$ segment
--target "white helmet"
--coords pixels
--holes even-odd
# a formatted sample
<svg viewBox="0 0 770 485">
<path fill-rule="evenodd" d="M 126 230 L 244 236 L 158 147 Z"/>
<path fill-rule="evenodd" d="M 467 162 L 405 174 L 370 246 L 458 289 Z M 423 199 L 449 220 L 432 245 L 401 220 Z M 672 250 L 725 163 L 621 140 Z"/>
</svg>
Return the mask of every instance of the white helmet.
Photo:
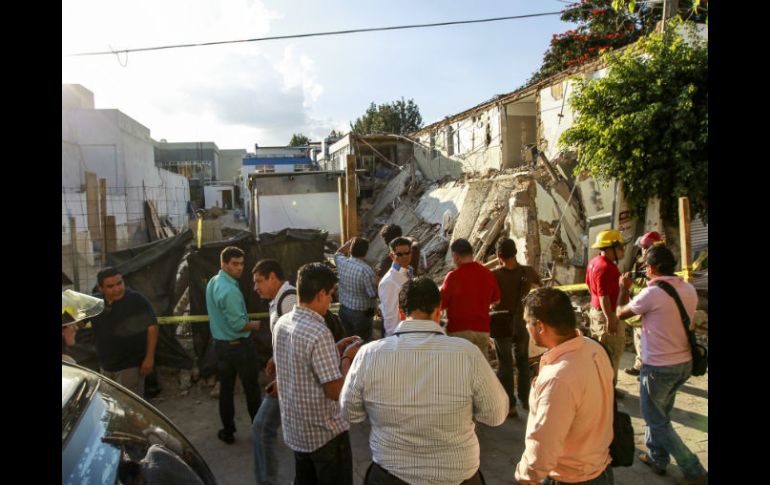
<svg viewBox="0 0 770 485">
<path fill-rule="evenodd" d="M 104 310 L 105 305 L 104 300 L 68 289 L 62 292 L 62 327 L 73 324 L 92 318 L 98 315 Z"/>
</svg>

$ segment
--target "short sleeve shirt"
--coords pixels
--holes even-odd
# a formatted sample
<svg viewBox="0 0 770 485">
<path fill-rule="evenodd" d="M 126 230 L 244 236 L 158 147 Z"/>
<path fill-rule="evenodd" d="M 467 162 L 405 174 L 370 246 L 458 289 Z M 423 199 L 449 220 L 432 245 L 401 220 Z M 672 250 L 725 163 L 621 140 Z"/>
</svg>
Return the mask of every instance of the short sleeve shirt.
<svg viewBox="0 0 770 485">
<path fill-rule="evenodd" d="M 608 296 L 610 301 L 610 310 L 614 312 L 616 308 L 620 290 L 619 280 L 620 276 L 620 271 L 615 264 L 600 254 L 589 261 L 586 273 L 586 283 L 589 288 L 591 296 L 591 306 L 598 309 L 601 309 L 600 297 L 604 296 Z"/>
</svg>

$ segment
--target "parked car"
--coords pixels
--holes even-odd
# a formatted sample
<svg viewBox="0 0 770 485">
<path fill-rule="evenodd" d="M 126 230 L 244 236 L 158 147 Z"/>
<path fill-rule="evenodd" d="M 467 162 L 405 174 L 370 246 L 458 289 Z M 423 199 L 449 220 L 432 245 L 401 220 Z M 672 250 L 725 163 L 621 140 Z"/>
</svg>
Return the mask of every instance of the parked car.
<svg viewBox="0 0 770 485">
<path fill-rule="evenodd" d="M 79 365 L 62 362 L 62 484 L 162 484 L 166 485 L 187 484 L 216 485 L 216 480 L 205 461 L 174 424 L 153 406 L 119 384 Z"/>
</svg>

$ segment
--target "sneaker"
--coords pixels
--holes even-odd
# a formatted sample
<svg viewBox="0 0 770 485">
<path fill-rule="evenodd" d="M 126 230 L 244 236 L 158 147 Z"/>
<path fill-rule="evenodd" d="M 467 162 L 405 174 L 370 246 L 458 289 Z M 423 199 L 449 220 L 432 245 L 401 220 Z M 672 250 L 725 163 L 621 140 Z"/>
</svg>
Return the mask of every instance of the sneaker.
<svg viewBox="0 0 770 485">
<path fill-rule="evenodd" d="M 703 485 L 707 484 L 707 473 L 705 473 L 699 477 L 691 479 L 686 478 L 682 478 L 677 481 L 677 485 Z"/>
<path fill-rule="evenodd" d="M 625 368 L 624 371 L 627 374 L 633 376 L 639 376 L 640 374 L 640 370 L 633 367 L 629 367 L 631 368 Z"/>
<path fill-rule="evenodd" d="M 666 474 L 666 468 L 658 466 L 648 454 L 645 453 L 638 456 L 639 460 L 646 465 L 652 469 L 655 474 L 662 476 Z"/>
<path fill-rule="evenodd" d="M 222 441 L 228 444 L 233 444 L 234 442 L 234 437 L 232 433 L 229 433 L 222 429 L 218 431 L 218 438 Z"/>
</svg>

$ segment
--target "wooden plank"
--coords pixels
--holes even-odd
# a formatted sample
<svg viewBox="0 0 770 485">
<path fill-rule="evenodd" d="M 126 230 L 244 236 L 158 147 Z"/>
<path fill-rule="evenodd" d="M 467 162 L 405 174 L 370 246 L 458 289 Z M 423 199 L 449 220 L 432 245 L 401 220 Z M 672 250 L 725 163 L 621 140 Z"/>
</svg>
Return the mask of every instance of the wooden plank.
<svg viewBox="0 0 770 485">
<path fill-rule="evenodd" d="M 116 223 L 115 216 L 107 216 L 106 219 L 105 232 L 106 230 L 106 252 L 112 252 L 117 250 L 117 238 Z"/>
<path fill-rule="evenodd" d="M 86 205 L 88 229 L 92 240 L 101 239 L 101 224 L 100 220 L 98 184 L 96 174 L 92 172 L 85 172 L 86 190 Z"/>
<path fill-rule="evenodd" d="M 345 193 L 344 182 L 342 177 L 338 177 L 338 195 L 339 203 L 340 225 L 340 244 L 343 245 L 347 240 L 347 219 L 346 214 Z"/>
<path fill-rule="evenodd" d="M 106 236 L 107 202 L 106 189 L 106 179 L 102 177 L 99 181 L 100 209 L 100 224 L 102 228 L 101 232 L 102 246 L 102 265 L 106 264 L 106 255 L 107 251 Z"/>
<path fill-rule="evenodd" d="M 686 197 L 679 197 L 679 207 L 680 251 L 681 266 L 684 273 L 684 279 L 689 282 L 692 280 L 691 271 L 691 250 L 690 227 L 690 212 L 689 199 Z"/>
<path fill-rule="evenodd" d="M 347 184 L 346 188 L 347 210 L 347 240 L 358 235 L 358 228 L 357 205 L 356 199 L 357 191 L 357 182 L 355 170 L 356 168 L 356 154 L 347 154 L 346 173 L 346 180 Z"/>
<path fill-rule="evenodd" d="M 79 262 L 77 246 L 77 235 L 76 220 L 73 216 L 69 218 L 69 223 L 71 235 L 72 260 L 73 268 L 73 273 L 74 287 L 75 291 L 80 291 L 80 286 L 79 271 L 78 262 Z"/>
</svg>

